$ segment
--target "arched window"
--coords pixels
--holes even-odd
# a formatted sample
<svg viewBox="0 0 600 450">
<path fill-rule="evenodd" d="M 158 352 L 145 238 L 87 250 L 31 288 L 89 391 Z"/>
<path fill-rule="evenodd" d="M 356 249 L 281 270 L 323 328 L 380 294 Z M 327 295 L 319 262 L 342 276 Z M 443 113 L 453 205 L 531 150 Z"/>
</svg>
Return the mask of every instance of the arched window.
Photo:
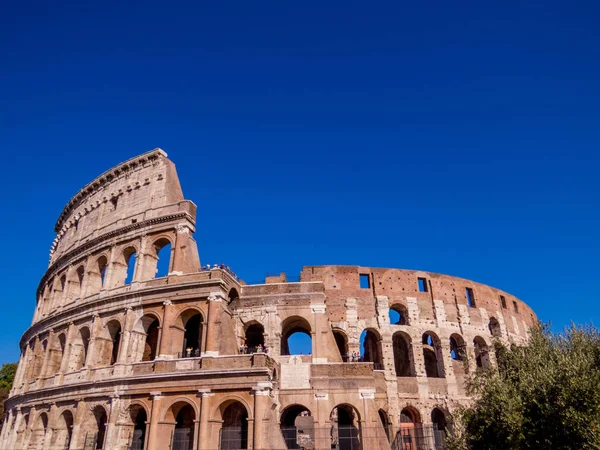
<svg viewBox="0 0 600 450">
<path fill-rule="evenodd" d="M 390 307 L 389 312 L 390 324 L 405 325 L 409 325 L 408 318 L 408 310 L 404 305 L 400 304 L 396 304 Z"/>
<path fill-rule="evenodd" d="M 154 244 L 155 254 L 156 252 L 157 263 L 155 275 L 155 278 L 166 277 L 171 270 L 171 250 L 172 248 L 171 243 L 167 238 L 162 238 L 157 240 Z"/>
<path fill-rule="evenodd" d="M 71 439 L 73 423 L 73 414 L 69 410 L 65 410 L 60 416 L 57 421 L 52 437 L 50 448 L 63 449 L 68 449 Z"/>
<path fill-rule="evenodd" d="M 146 410 L 138 405 L 135 405 L 131 407 L 129 411 L 131 422 L 133 425 L 133 432 L 131 436 L 131 440 L 129 450 L 145 450 L 146 425 L 147 419 L 148 421 Z"/>
<path fill-rule="evenodd" d="M 135 270 L 137 258 L 137 254 L 134 248 L 131 247 L 124 250 L 123 255 L 126 267 L 126 275 L 124 280 L 124 284 L 128 284 L 132 282 L 135 278 Z"/>
<path fill-rule="evenodd" d="M 383 428 L 388 441 L 389 442 L 391 441 L 390 428 L 391 422 L 390 424 L 389 418 L 387 414 L 383 409 L 379 409 L 378 413 L 380 421 L 381 424 Z"/>
<path fill-rule="evenodd" d="M 263 325 L 257 322 L 253 322 L 246 325 L 245 336 L 246 351 L 249 353 L 255 353 L 260 349 L 264 349 L 264 329 Z"/>
<path fill-rule="evenodd" d="M 119 322 L 114 320 L 107 324 L 107 330 L 109 334 L 110 340 L 109 350 L 110 352 L 110 365 L 114 365 L 118 360 L 121 338 L 121 326 Z"/>
<path fill-rule="evenodd" d="M 348 352 L 348 345 L 347 338 L 344 332 L 340 330 L 333 330 L 333 333 L 340 356 L 343 362 L 348 362 L 350 359 Z"/>
<path fill-rule="evenodd" d="M 37 419 L 34 423 L 31 432 L 28 449 L 42 449 L 44 444 L 45 437 L 48 425 L 48 415 L 44 412 L 39 415 Z"/>
<path fill-rule="evenodd" d="M 296 449 L 305 448 L 299 445 L 303 440 L 314 441 L 314 422 L 309 410 L 304 405 L 294 404 L 285 408 L 281 415 L 280 426 L 281 432 L 285 442 L 287 449 Z"/>
<path fill-rule="evenodd" d="M 59 334 L 54 340 L 53 338 L 50 349 L 50 353 L 47 360 L 46 374 L 50 376 L 54 375 L 59 372 L 63 356 L 66 343 L 66 337 L 64 333 Z"/>
<path fill-rule="evenodd" d="M 230 303 L 238 299 L 239 298 L 239 294 L 237 290 L 234 288 L 233 288 L 229 291 L 228 298 L 229 303 Z"/>
<path fill-rule="evenodd" d="M 181 314 L 181 317 L 185 331 L 183 335 L 183 344 L 181 352 L 182 357 L 196 357 L 200 356 L 202 350 L 203 328 L 203 317 L 197 310 L 189 310 Z"/>
<path fill-rule="evenodd" d="M 477 367 L 486 370 L 490 367 L 490 363 L 489 356 L 488 347 L 485 341 L 482 337 L 478 336 L 474 338 L 475 355 L 476 363 Z"/>
<path fill-rule="evenodd" d="M 222 424 L 220 444 L 220 449 L 225 450 L 236 450 L 248 448 L 248 414 L 245 407 L 239 402 L 235 401 L 221 406 Z"/>
<path fill-rule="evenodd" d="M 424 358 L 426 374 L 427 377 L 438 378 L 442 378 L 445 376 L 444 372 L 443 357 L 441 343 L 438 337 L 432 332 L 425 332 L 422 337 L 423 354 Z"/>
<path fill-rule="evenodd" d="M 360 418 L 356 409 L 352 406 L 346 404 L 336 406 L 332 411 L 330 415 L 332 446 L 331 448 L 335 448 L 339 450 L 362 450 L 360 423 Z"/>
<path fill-rule="evenodd" d="M 171 445 L 169 448 L 172 450 L 192 450 L 194 442 L 193 441 L 196 416 L 194 408 L 188 403 L 182 401 L 176 403 L 170 407 L 165 418 L 165 422 L 173 424 L 173 428 L 169 430 L 171 434 Z"/>
<path fill-rule="evenodd" d="M 95 418 L 95 429 L 97 430 L 96 437 L 96 449 L 104 449 L 107 420 L 107 415 L 105 410 L 102 406 L 98 406 L 93 409 L 93 414 Z"/>
<path fill-rule="evenodd" d="M 395 369 L 397 377 L 407 377 L 414 376 L 414 364 L 411 339 L 409 335 L 400 331 L 393 334 L 393 346 Z"/>
<path fill-rule="evenodd" d="M 106 256 L 102 256 L 97 260 L 98 272 L 100 279 L 100 287 L 101 289 L 104 285 L 106 276 L 107 266 L 108 264 Z"/>
<path fill-rule="evenodd" d="M 489 321 L 488 328 L 489 330 L 491 335 L 496 338 L 500 338 L 502 335 L 502 333 L 500 325 L 498 321 L 495 317 L 491 317 Z"/>
<path fill-rule="evenodd" d="M 463 339 L 460 335 L 455 333 L 450 336 L 450 354 L 452 359 L 458 361 L 463 361 L 465 358 L 465 344 Z"/>
<path fill-rule="evenodd" d="M 70 359 L 71 363 L 69 368 L 72 368 L 73 372 L 79 370 L 85 366 L 86 362 L 90 337 L 90 332 L 88 327 L 82 327 L 76 337 L 71 348 L 71 355 Z M 67 369 L 67 373 L 71 370 Z"/>
<path fill-rule="evenodd" d="M 158 341 L 159 331 L 159 323 L 158 319 L 154 319 L 146 328 L 146 333 L 142 361 L 152 361 L 156 358 L 157 354 Z M 148 318 L 153 319 L 153 317 L 151 316 Z"/>
<path fill-rule="evenodd" d="M 77 270 L 76 269 L 77 285 L 76 283 L 77 289 L 77 293 L 75 297 L 75 298 L 79 298 L 83 297 L 83 285 L 85 270 L 83 266 L 79 266 Z"/>
<path fill-rule="evenodd" d="M 281 355 L 306 354 L 312 354 L 312 346 L 311 327 L 307 320 L 298 316 L 294 316 L 286 319 L 282 324 L 281 347 Z"/>
<path fill-rule="evenodd" d="M 435 439 L 436 448 L 443 448 L 444 443 L 446 439 L 446 435 L 447 425 L 445 414 L 438 408 L 434 408 L 431 413 L 431 421 L 433 425 L 434 441 Z"/>
<path fill-rule="evenodd" d="M 360 346 L 361 360 L 364 362 L 372 362 L 374 366 L 374 370 L 384 370 L 383 361 L 383 357 L 381 337 L 377 331 L 372 329 L 366 329 L 361 333 L 360 340 Z"/>
</svg>

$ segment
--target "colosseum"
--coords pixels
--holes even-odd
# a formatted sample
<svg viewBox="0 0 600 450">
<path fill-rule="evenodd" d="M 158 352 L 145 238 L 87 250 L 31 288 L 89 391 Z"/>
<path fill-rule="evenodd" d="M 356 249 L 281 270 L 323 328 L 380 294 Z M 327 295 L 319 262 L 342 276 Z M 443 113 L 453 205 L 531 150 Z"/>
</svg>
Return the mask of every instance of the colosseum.
<svg viewBox="0 0 600 450">
<path fill-rule="evenodd" d="M 420 271 L 349 266 L 303 266 L 299 277 L 269 276 L 261 284 L 247 284 L 225 265 L 202 266 L 194 237 L 196 204 L 184 198 L 175 167 L 163 150 L 155 149 L 117 165 L 87 184 L 69 201 L 56 222 L 48 269 L 39 283 L 33 323 L 20 339 L 21 356 L 0 439 L 1 449 L 213 450 L 238 449 L 440 450 L 455 407 L 470 401 L 463 382 L 469 373 L 494 364 L 493 339 L 523 344 L 537 318 L 526 304 L 506 292 L 461 278 Z M 299 336 L 309 343 L 301 353 L 290 343 Z"/>
</svg>

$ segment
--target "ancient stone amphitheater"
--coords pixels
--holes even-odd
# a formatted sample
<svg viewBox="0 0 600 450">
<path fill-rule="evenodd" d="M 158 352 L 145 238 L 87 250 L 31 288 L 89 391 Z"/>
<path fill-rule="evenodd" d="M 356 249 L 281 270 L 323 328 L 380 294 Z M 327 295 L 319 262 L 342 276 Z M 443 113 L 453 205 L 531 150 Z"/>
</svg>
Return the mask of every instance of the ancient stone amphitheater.
<svg viewBox="0 0 600 450">
<path fill-rule="evenodd" d="M 526 304 L 506 292 L 464 279 L 421 271 L 345 266 L 304 266 L 298 280 L 287 280 L 286 275 L 268 276 L 262 284 L 246 284 L 226 266 L 202 266 L 194 237 L 196 204 L 184 198 L 174 165 L 159 148 L 124 162 L 95 178 L 70 200 L 57 220 L 48 268 L 39 285 L 33 323 L 20 340 L 21 356 L 0 439 L 1 449 L 149 449 L 153 450 L 224 449 L 441 449 L 453 408 L 468 401 L 463 382 L 468 374 L 494 364 L 493 339 L 520 344 L 526 342 L 528 330 L 537 319 Z M 311 340 L 303 354 L 291 355 L 293 338 L 299 334 Z"/>
</svg>

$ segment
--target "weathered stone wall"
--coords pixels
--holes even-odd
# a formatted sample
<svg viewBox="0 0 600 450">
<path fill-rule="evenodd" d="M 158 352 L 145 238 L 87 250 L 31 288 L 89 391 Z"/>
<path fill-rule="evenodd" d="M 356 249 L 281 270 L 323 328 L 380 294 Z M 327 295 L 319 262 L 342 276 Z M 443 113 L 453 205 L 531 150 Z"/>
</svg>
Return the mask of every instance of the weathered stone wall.
<svg viewBox="0 0 600 450">
<path fill-rule="evenodd" d="M 397 432 L 424 424 L 440 425 L 434 411 L 450 422 L 452 409 L 469 401 L 464 388 L 464 378 L 477 369 L 494 366 L 493 339 L 524 345 L 537 318 L 527 305 L 506 292 L 457 277 L 417 271 L 346 266 L 309 266 L 302 269 L 301 282 L 288 282 L 285 274 L 269 277 L 262 285 L 247 285 L 226 268 L 202 271 L 194 238 L 195 205 L 184 198 L 174 167 L 158 148 L 120 164 L 87 185 L 67 204 L 56 225 L 57 237 L 51 251 L 51 262 L 39 285 L 33 324 L 21 338 L 21 357 L 12 392 L 6 404 L 7 418 L 0 439 L 0 449 L 83 449 L 95 442 L 109 450 L 128 450 L 134 441 L 147 450 L 178 449 L 178 439 L 186 435 L 194 449 L 217 449 L 234 425 L 240 425 L 247 449 L 285 449 L 288 427 L 301 422 L 308 431 L 296 438 L 321 450 L 340 444 L 340 429 L 351 426 L 362 449 L 388 449 Z M 311 336 L 312 354 L 287 355 L 287 337 L 296 330 Z M 158 250 L 170 244 L 169 273 L 156 275 Z M 264 345 L 268 353 L 246 352 L 244 342 Z M 352 353 L 360 353 L 362 333 L 366 334 L 362 359 L 352 358 Z M 401 323 L 391 323 L 390 309 L 401 313 Z M 134 271 L 133 280 L 124 281 L 128 268 Z M 467 300 L 466 288 L 472 289 L 472 303 Z M 400 422 L 410 416 L 410 424 Z"/>
</svg>

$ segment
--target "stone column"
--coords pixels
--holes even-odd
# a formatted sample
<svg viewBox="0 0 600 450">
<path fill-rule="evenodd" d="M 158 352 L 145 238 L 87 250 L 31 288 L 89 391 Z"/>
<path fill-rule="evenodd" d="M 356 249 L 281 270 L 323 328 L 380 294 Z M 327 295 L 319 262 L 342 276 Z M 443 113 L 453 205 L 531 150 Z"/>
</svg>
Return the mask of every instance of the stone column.
<svg viewBox="0 0 600 450">
<path fill-rule="evenodd" d="M 153 255 L 150 241 L 147 235 L 143 234 L 140 241 L 136 262 L 136 266 L 134 270 L 134 276 L 132 282 L 137 282 L 152 279 L 155 277 L 156 264 L 157 258 Z"/>
<path fill-rule="evenodd" d="M 117 421 L 119 413 L 119 409 L 120 399 L 118 395 L 115 395 L 111 397 L 105 433 L 105 440 L 103 448 L 110 449 L 118 449 L 118 438 Z"/>
<path fill-rule="evenodd" d="M 363 389 L 359 389 L 359 395 L 363 404 L 363 411 L 361 424 L 361 439 L 363 448 L 378 448 L 377 441 L 378 436 L 376 432 L 373 432 L 370 416 L 369 408 L 371 403 L 375 397 L 375 389 L 367 388 Z"/>
<path fill-rule="evenodd" d="M 219 354 L 217 342 L 218 336 L 218 328 L 217 324 L 219 317 L 220 304 L 224 299 L 222 292 L 212 292 L 208 298 L 208 314 L 206 330 L 207 335 L 206 342 L 206 349 L 203 356 L 218 356 Z"/>
<path fill-rule="evenodd" d="M 51 403 L 49 412 L 48 417 L 48 424 L 44 438 L 44 442 L 43 447 L 45 449 L 50 449 L 55 425 L 56 427 L 57 413 L 57 407 L 55 403 Z"/>
<path fill-rule="evenodd" d="M 199 389 L 198 391 L 201 398 L 199 425 L 198 448 L 200 450 L 208 450 L 210 442 L 209 437 L 209 429 L 210 399 L 214 394 L 208 389 Z"/>
<path fill-rule="evenodd" d="M 264 421 L 265 412 L 267 412 L 269 396 L 272 385 L 270 382 L 259 382 L 257 386 L 252 388 L 254 396 L 254 413 L 253 434 L 254 450 L 268 450 L 268 435 L 265 430 Z"/>
<path fill-rule="evenodd" d="M 327 355 L 324 355 L 322 349 L 326 347 L 321 331 L 327 329 L 326 318 L 325 314 L 326 310 L 326 306 L 324 303 L 310 304 L 313 315 L 313 321 L 311 333 L 312 347 L 312 363 L 327 363 L 328 361 Z"/>
<path fill-rule="evenodd" d="M 11 432 L 14 425 L 13 420 L 14 414 L 14 410 L 9 410 L 6 415 L 6 416 L 2 431 L 0 434 L 0 445 L 3 448 L 10 448 L 6 444 Z"/>
<path fill-rule="evenodd" d="M 115 272 L 117 267 L 121 265 L 120 263 L 116 261 L 116 247 L 112 246 L 110 250 L 109 261 L 108 259 L 106 270 L 104 284 L 102 289 L 109 289 L 115 287 L 119 284 L 120 280 L 115 280 Z"/>
<path fill-rule="evenodd" d="M 86 411 L 87 406 L 85 402 L 81 399 L 77 401 L 77 403 L 73 426 L 72 430 L 71 441 L 69 448 L 71 450 L 78 450 L 83 448 L 84 444 L 82 436 L 82 425 L 85 419 Z"/>
<path fill-rule="evenodd" d="M 51 352 L 53 342 L 55 338 L 55 334 L 54 329 L 50 329 L 46 342 L 47 342 L 44 352 L 43 360 L 40 372 L 38 378 L 45 378 L 47 369 L 48 362 Z"/>
<path fill-rule="evenodd" d="M 152 406 L 150 420 L 150 427 L 148 443 L 148 450 L 165 450 L 158 448 L 158 434 L 159 420 L 161 401 L 163 397 L 160 392 L 149 392 L 152 397 Z"/>
<path fill-rule="evenodd" d="M 59 370 L 59 383 L 62 383 L 63 379 L 63 374 L 68 373 L 70 360 L 74 338 L 77 332 L 74 322 L 69 322 L 66 337 L 65 349 L 63 355 L 61 363 Z"/>
<path fill-rule="evenodd" d="M 134 314 L 131 307 L 127 307 L 124 316 L 124 320 L 123 322 L 124 326 L 122 330 L 119 353 L 117 363 L 120 364 L 126 364 L 130 362 L 128 359 L 129 355 L 129 347 L 131 330 L 133 327 Z"/>
<path fill-rule="evenodd" d="M 97 340 L 100 333 L 100 328 L 101 322 L 99 314 L 93 314 L 92 324 L 90 328 L 90 337 L 88 345 L 88 349 L 84 363 L 84 367 L 89 370 L 95 367 L 97 361 L 93 359 L 98 357 L 96 354 L 97 350 Z"/>
<path fill-rule="evenodd" d="M 169 328 L 170 324 L 174 322 L 172 303 L 169 299 L 163 302 L 163 315 L 160 330 L 160 335 L 158 341 L 159 342 L 157 352 L 158 357 L 155 359 L 169 359 L 173 356 L 171 346 L 171 334 Z"/>
<path fill-rule="evenodd" d="M 330 413 L 328 393 L 324 391 L 315 392 L 316 408 L 316 419 L 314 424 L 315 428 L 315 449 L 322 450 L 331 448 L 331 439 L 329 433 L 325 431 L 327 427 L 331 426 L 329 414 Z"/>
<path fill-rule="evenodd" d="M 188 251 L 188 247 L 193 247 L 195 243 L 190 243 L 191 235 L 190 237 L 191 232 L 190 228 L 185 224 L 177 224 L 176 231 L 175 243 L 172 247 L 172 256 L 170 264 L 169 273 L 175 275 L 181 275 L 190 269 L 186 270 L 186 264 L 188 258 L 186 258 Z M 198 270 L 197 266 L 194 270 Z M 199 260 L 198 265 L 199 267 Z"/>
<path fill-rule="evenodd" d="M 6 446 L 7 449 L 11 449 L 15 448 L 16 441 L 17 437 L 17 434 L 23 420 L 23 414 L 21 408 L 17 406 L 16 413 L 16 418 L 12 429 L 7 437 Z"/>
</svg>

